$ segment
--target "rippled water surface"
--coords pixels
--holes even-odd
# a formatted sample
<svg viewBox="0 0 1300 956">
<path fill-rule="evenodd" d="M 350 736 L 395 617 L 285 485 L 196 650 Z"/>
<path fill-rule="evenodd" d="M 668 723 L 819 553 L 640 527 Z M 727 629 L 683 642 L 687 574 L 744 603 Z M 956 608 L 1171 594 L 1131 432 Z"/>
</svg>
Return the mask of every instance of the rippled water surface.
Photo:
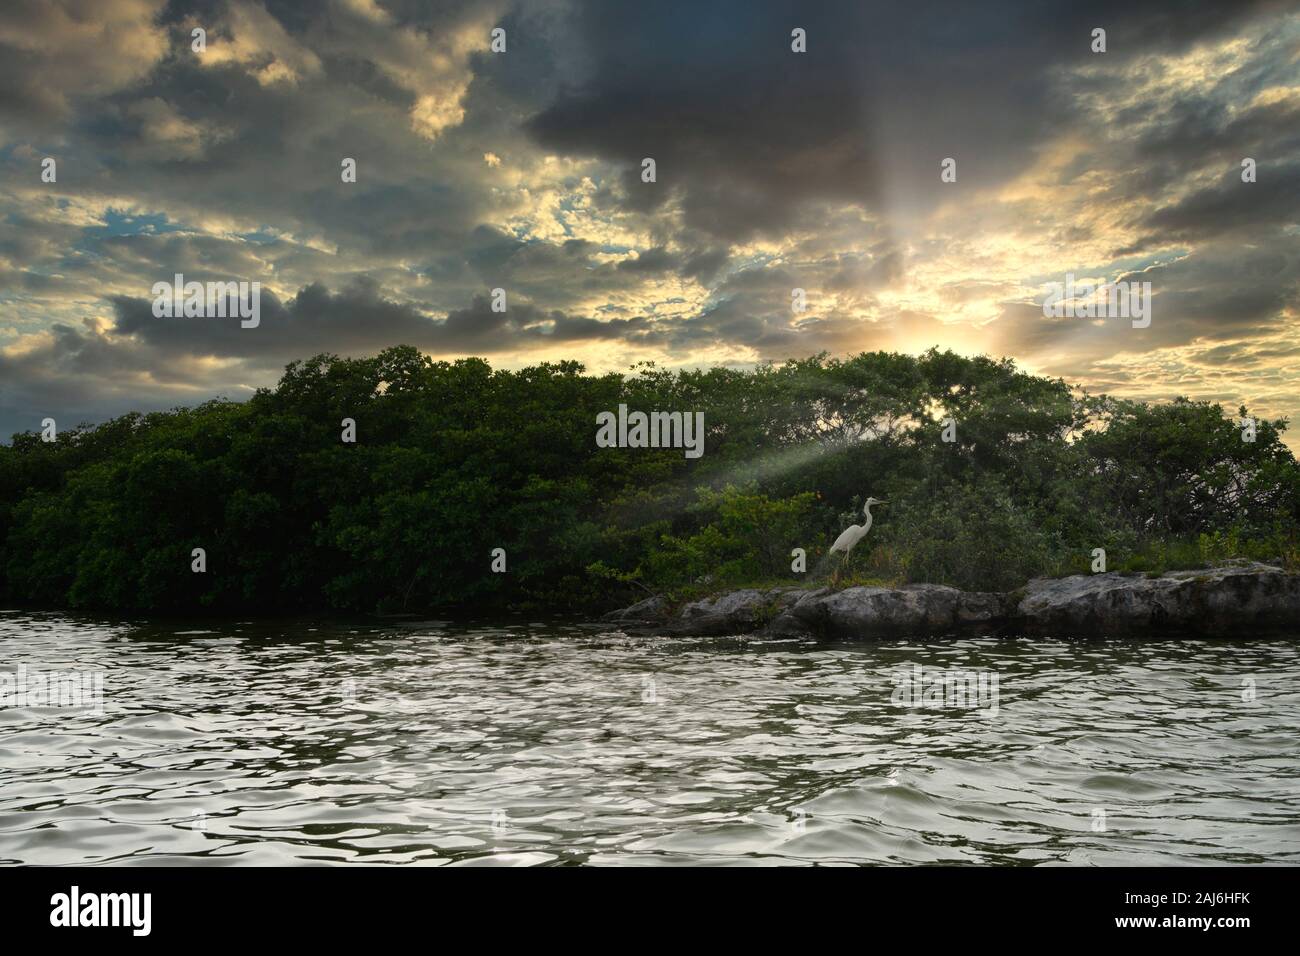
<svg viewBox="0 0 1300 956">
<path fill-rule="evenodd" d="M 0 704 L 0 861 L 46 864 L 143 863 L 603 864 L 624 863 L 1048 863 L 1081 865 L 1300 862 L 1300 641 L 1080 641 L 979 638 L 845 645 L 722 639 L 637 638 L 592 627 L 524 624 L 480 628 L 434 622 L 383 627 L 269 623 L 127 626 L 0 612 L 0 674 L 80 670 L 103 673 L 102 711 Z M 971 670 L 997 676 L 997 706 L 912 708 L 895 701 L 895 676 L 914 667 Z"/>
</svg>

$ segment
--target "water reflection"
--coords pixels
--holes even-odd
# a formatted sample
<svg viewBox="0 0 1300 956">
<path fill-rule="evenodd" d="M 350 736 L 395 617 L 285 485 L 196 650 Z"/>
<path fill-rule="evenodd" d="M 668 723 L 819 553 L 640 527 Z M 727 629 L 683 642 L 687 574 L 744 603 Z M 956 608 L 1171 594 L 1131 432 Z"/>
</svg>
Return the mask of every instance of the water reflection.
<svg viewBox="0 0 1300 956">
<path fill-rule="evenodd" d="M 1300 646 L 1295 642 L 960 640 L 843 645 L 743 640 L 638 638 L 590 627 L 520 623 L 490 628 L 431 621 L 391 626 L 261 623 L 129 626 L 8 612 L 0 615 L 0 671 L 94 669 L 105 674 L 102 714 L 47 707 L 0 707 L 0 861 L 31 863 L 237 863 L 334 862 L 465 864 L 726 862 L 1178 864 L 1300 862 Z M 900 670 L 916 667 L 997 674 L 997 714 L 962 707 L 910 708 L 891 702 Z"/>
</svg>

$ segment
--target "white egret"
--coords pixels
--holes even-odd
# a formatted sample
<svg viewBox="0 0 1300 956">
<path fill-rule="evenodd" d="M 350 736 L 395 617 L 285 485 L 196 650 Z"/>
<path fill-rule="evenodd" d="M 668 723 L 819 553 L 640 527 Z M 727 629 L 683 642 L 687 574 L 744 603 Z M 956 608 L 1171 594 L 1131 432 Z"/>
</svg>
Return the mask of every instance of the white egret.
<svg viewBox="0 0 1300 956">
<path fill-rule="evenodd" d="M 841 562 L 840 571 L 853 547 L 866 536 L 872 525 L 873 517 L 869 509 L 872 505 L 887 503 L 883 500 L 868 496 L 863 507 L 865 519 L 864 523 L 860 525 L 852 525 L 840 534 L 830 548 L 829 553 L 840 552 L 844 553 L 844 558 Z"/>
</svg>

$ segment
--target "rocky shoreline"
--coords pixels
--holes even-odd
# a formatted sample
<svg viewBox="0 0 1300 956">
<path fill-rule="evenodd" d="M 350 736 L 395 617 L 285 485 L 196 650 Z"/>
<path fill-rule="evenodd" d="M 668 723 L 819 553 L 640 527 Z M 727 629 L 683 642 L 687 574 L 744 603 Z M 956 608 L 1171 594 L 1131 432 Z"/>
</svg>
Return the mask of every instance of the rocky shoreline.
<svg viewBox="0 0 1300 956">
<path fill-rule="evenodd" d="M 1207 569 L 1171 572 L 1157 577 L 1116 572 L 1034 580 L 1014 592 L 966 592 L 942 585 L 916 584 L 897 588 L 860 586 L 843 589 L 786 587 L 734 590 L 673 608 L 662 598 L 654 597 L 606 615 L 603 620 L 625 627 L 681 636 L 760 634 L 768 636 L 810 636 L 833 640 L 920 637 L 970 632 L 1075 636 L 1171 635 L 1209 637 L 1249 637 L 1300 632 L 1300 575 L 1269 564 L 1242 562 Z"/>
</svg>

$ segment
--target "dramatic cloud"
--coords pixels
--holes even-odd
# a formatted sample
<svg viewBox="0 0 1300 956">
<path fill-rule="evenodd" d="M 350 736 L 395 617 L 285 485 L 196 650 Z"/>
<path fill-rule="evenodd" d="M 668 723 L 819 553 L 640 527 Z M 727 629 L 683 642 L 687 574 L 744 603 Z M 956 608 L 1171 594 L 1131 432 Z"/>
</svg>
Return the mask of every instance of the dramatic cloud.
<svg viewBox="0 0 1300 956">
<path fill-rule="evenodd" d="M 58 124 L 71 118 L 74 98 L 103 96 L 139 81 L 159 63 L 167 49 L 167 36 L 157 21 L 165 5 L 163 0 L 8 0 L 0 9 L 0 116 L 17 121 L 33 130 L 57 134 Z"/>
<path fill-rule="evenodd" d="M 904 4 L 757 2 L 624 4 L 590 0 L 333 0 L 315 5 L 273 0 L 11 2 L 0 11 L 0 433 L 35 427 L 45 415 L 77 420 L 248 393 L 274 381 L 285 362 L 320 352 L 367 354 L 404 342 L 441 357 L 481 353 L 506 366 L 574 356 L 601 371 L 649 358 L 668 365 L 743 364 L 825 352 L 941 347 L 1015 357 L 1026 368 L 1134 397 L 1205 396 L 1274 416 L 1299 413 L 1300 17 L 1285 2 L 1169 3 Z M 1151 282 L 1155 317 L 1146 330 L 1119 319 L 1044 318 L 1044 286 L 1066 276 Z M 256 330 L 231 319 L 155 318 L 150 288 L 178 273 L 193 281 L 260 281 L 263 314 Z M 806 30 L 807 53 L 791 51 L 792 29 Z M 1107 52 L 1091 51 L 1093 28 L 1106 29 Z M 941 161 L 955 160 L 956 182 L 940 181 Z M 493 29 L 505 30 L 506 52 L 491 51 Z M 490 308 L 496 288 L 507 292 L 506 312 Z M 655 181 L 642 181 L 643 159 L 655 159 Z M 1242 181 L 1244 159 L 1255 161 L 1255 182 Z M 42 180 L 45 159 L 56 162 L 57 180 Z"/>
</svg>

